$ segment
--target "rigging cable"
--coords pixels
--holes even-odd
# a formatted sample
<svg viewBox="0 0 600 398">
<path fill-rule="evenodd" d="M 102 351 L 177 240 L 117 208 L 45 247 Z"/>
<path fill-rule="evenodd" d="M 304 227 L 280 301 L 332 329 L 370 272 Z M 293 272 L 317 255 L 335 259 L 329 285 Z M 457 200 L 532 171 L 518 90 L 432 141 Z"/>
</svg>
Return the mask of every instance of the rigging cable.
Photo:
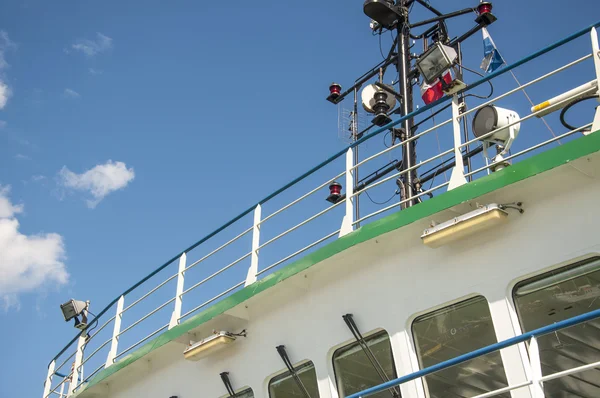
<svg viewBox="0 0 600 398">
<path fill-rule="evenodd" d="M 488 99 L 492 96 L 494 92 L 494 88 L 493 85 L 489 79 L 488 81 L 487 81 L 490 86 L 490 94 L 486 96 L 481 96 L 474 94 L 467 94 L 466 93 L 465 98 L 470 96 L 481 99 Z M 461 68 L 462 68 L 483 78 L 485 76 L 484 75 L 476 71 L 466 67 L 460 64 L 457 65 Z"/>
<path fill-rule="evenodd" d="M 383 202 L 378 202 L 372 199 L 372 198 L 367 190 L 364 191 L 364 192 L 367 196 L 371 202 L 377 205 L 382 205 L 386 204 L 392 200 L 396 195 L 398 193 L 394 192 L 394 193 L 389 199 Z"/>
<path fill-rule="evenodd" d="M 574 100 L 568 103 L 562 110 L 560 114 L 560 121 L 564 127 L 568 129 L 569 130 L 576 130 L 579 128 L 573 126 L 566 122 L 564 117 L 567 111 L 573 106 L 577 104 L 586 100 L 597 98 L 599 98 L 599 95 L 595 94 L 593 95 L 588 95 Z M 582 131 L 587 131 L 587 132 L 591 131 L 591 126 L 590 128 L 582 129 Z"/>
</svg>

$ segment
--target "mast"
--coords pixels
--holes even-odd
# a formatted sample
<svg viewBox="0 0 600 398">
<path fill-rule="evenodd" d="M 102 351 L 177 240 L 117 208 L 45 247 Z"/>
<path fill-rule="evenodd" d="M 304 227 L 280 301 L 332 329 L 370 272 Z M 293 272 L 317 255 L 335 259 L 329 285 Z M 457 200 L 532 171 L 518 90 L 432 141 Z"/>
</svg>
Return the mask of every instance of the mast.
<svg viewBox="0 0 600 398">
<path fill-rule="evenodd" d="M 359 134 L 358 127 L 358 100 L 359 92 L 358 94 L 359 87 L 354 87 L 354 102 L 353 106 L 352 127 L 352 141 L 355 142 L 359 139 L 358 134 Z M 354 209 L 355 213 L 354 218 L 355 221 L 360 219 L 360 211 L 359 200 L 360 194 L 357 194 L 354 198 Z M 359 147 L 358 145 L 353 148 L 354 165 L 357 165 L 359 161 Z M 359 185 L 359 177 L 358 168 L 355 168 L 353 173 L 354 185 L 355 187 Z M 361 225 L 357 224 L 357 228 Z"/>
<path fill-rule="evenodd" d="M 370 27 L 374 35 L 396 30 L 397 34 L 386 58 L 356 80 L 353 86 L 343 91 L 339 83 L 330 84 L 327 100 L 334 104 L 339 104 L 347 95 L 354 94 L 353 114 L 351 127 L 353 143 L 357 141 L 370 129 L 376 126 L 389 129 L 392 135 L 392 144 L 397 137 L 402 141 L 402 161 L 398 163 L 397 169 L 403 174 L 396 181 L 400 191 L 401 208 L 405 209 L 421 202 L 415 196 L 420 189 L 420 183 L 416 168 L 417 164 L 416 141 L 405 142 L 413 136 L 417 127 L 430 118 L 425 118 L 417 123 L 411 118 L 402 121 L 401 125 L 397 128 L 392 125 L 392 115 L 399 113 L 405 118 L 414 111 L 413 94 L 414 85 L 424 83 L 431 87 L 436 86 L 435 99 L 429 99 L 428 104 L 441 99 L 437 91 L 450 95 L 459 94 L 462 106 L 466 99 L 460 92 L 465 86 L 462 74 L 462 55 L 460 44 L 474 34 L 495 21 L 496 17 L 491 13 L 492 3 L 480 0 L 478 6 L 445 13 L 440 12 L 426 0 L 365 0 L 363 7 L 364 14 L 371 18 Z M 468 14 L 476 14 L 475 25 L 460 36 L 450 40 L 446 20 Z M 369 127 L 358 133 L 357 113 L 359 89 L 378 75 L 377 81 L 364 87 L 362 97 L 367 93 L 367 99 L 361 98 L 366 111 L 374 116 Z M 434 17 L 411 23 L 409 17 L 410 10 L 417 4 L 432 13 Z M 395 65 L 398 73 L 398 90 L 394 88 L 395 83 L 388 85 L 384 84 L 384 75 L 389 65 Z M 342 184 L 336 183 L 330 186 L 331 193 L 326 200 L 334 203 L 344 197 L 341 193 Z M 414 55 L 410 53 L 412 39 L 423 40 L 424 53 Z M 357 168 L 354 172 L 354 192 L 358 193 L 367 185 L 359 180 Z M 458 78 L 452 78 L 449 73 L 456 66 L 460 66 Z M 359 219 L 358 195 L 355 195 L 355 220 Z M 464 140 L 468 141 L 468 125 L 463 117 Z M 467 148 L 467 168 L 471 168 L 469 158 L 474 154 Z M 354 164 L 358 164 L 358 148 L 354 147 Z M 425 29 L 418 33 L 411 33 L 416 28 Z M 386 174 L 394 171 L 393 167 L 386 170 Z M 375 172 L 378 179 L 383 176 Z M 394 108 L 399 100 L 400 106 Z M 450 80 L 445 78 L 447 72 Z"/>
<path fill-rule="evenodd" d="M 407 4 L 412 0 L 397 0 L 397 6 L 401 7 L 402 13 L 404 17 L 399 21 L 397 29 L 398 39 L 397 62 L 399 91 L 402 97 L 402 116 L 410 114 L 413 110 L 413 86 L 409 78 L 409 73 L 411 69 L 410 47 L 409 12 Z M 402 205 L 403 209 L 411 206 L 415 203 L 413 199 L 414 193 L 414 182 L 417 177 L 416 170 L 413 169 L 404 175 L 404 190 L 401 189 L 401 200 L 410 199 Z M 403 145 L 402 152 L 402 172 L 415 165 L 416 159 L 416 150 L 414 140 Z M 413 128 L 414 120 L 411 118 L 404 121 L 402 125 L 404 133 L 400 140 L 405 140 L 411 137 Z"/>
</svg>

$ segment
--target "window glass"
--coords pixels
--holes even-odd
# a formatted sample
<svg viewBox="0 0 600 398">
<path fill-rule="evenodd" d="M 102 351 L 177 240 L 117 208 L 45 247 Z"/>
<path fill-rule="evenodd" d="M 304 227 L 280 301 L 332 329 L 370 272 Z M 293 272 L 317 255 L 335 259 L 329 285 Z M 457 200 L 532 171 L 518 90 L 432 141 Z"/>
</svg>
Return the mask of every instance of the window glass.
<svg viewBox="0 0 600 398">
<path fill-rule="evenodd" d="M 600 308 L 600 258 L 596 257 L 525 281 L 517 285 L 514 290 L 514 300 L 523 332 L 529 331 L 592 311 Z M 546 375 L 595 362 L 600 361 L 600 318 L 576 326 L 538 337 L 542 373 Z M 544 382 L 545 397 L 600 397 L 600 369 L 595 369 Z"/>
<path fill-rule="evenodd" d="M 461 355 L 492 344 L 497 342 L 492 319 L 487 301 L 484 297 L 480 296 L 442 308 L 418 318 L 413 322 L 412 329 L 418 358 L 421 368 L 426 368 Z M 429 396 L 433 398 L 452 397 L 471 397 L 507 386 L 507 381 L 499 351 L 489 354 L 437 372 L 425 377 L 425 386 Z M 510 397 L 509 393 L 497 397 Z"/>
<path fill-rule="evenodd" d="M 342 398 L 380 384 L 384 382 L 371 363 L 361 347 L 356 341 L 335 351 L 333 358 L 333 362 L 339 396 Z M 383 369 L 389 379 L 397 378 L 391 347 L 389 336 L 384 330 L 365 338 L 366 343 Z M 382 397 L 389 398 L 392 394 L 388 391 L 370 395 L 370 397 Z"/>
<path fill-rule="evenodd" d="M 294 377 L 288 371 L 273 378 L 269 383 L 269 394 L 271 398 L 301 397 L 304 398 L 305 396 Z M 295 367 L 296 372 L 302 383 L 308 392 L 311 398 L 319 398 L 317 377 L 314 365 L 311 361 L 302 365 Z"/>
</svg>

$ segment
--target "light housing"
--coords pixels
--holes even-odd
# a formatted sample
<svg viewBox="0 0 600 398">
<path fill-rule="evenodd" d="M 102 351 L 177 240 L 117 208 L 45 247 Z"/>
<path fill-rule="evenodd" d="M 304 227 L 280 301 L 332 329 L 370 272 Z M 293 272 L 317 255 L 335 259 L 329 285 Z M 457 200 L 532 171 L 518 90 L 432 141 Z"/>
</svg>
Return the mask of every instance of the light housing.
<svg viewBox="0 0 600 398">
<path fill-rule="evenodd" d="M 333 82 L 329 87 L 329 90 L 330 94 L 327 98 L 328 101 L 333 103 L 336 104 L 340 101 L 338 100 L 340 96 L 342 87 L 337 83 Z"/>
<path fill-rule="evenodd" d="M 385 28 L 391 28 L 402 16 L 399 8 L 395 6 L 393 0 L 367 0 L 364 2 L 363 9 L 364 13 L 370 18 L 378 23 Z"/>
<path fill-rule="evenodd" d="M 485 141 L 494 142 L 504 146 L 511 140 L 515 140 L 520 130 L 520 122 L 508 127 L 508 125 L 520 119 L 519 115 L 514 111 L 507 109 L 498 107 L 494 105 L 488 105 L 481 108 L 475 113 L 472 124 L 472 130 L 475 137 Z M 480 138 L 495 130 L 497 131 L 494 134 Z"/>
<path fill-rule="evenodd" d="M 65 303 L 60 305 L 65 321 L 69 321 L 77 316 L 82 314 L 84 310 L 88 308 L 88 303 L 86 302 L 72 299 Z"/>
<path fill-rule="evenodd" d="M 369 113 L 375 114 L 375 116 L 371 122 L 376 125 L 381 127 L 391 122 L 392 120 L 388 115 L 389 110 L 394 108 L 396 104 L 396 100 L 395 96 L 375 84 L 369 84 L 361 91 L 361 101 L 364 109 Z M 393 92 L 393 88 L 386 86 L 389 90 Z"/>
<path fill-rule="evenodd" d="M 439 224 L 425 230 L 421 237 L 422 240 L 425 245 L 432 248 L 437 248 L 499 225 L 505 223 L 508 217 L 508 214 L 501 205 L 495 204 L 490 204 L 481 207 L 473 211 Z"/>
<path fill-rule="evenodd" d="M 418 69 L 425 81 L 429 84 L 433 83 L 454 65 L 458 57 L 456 50 L 452 47 L 439 43 L 437 43 L 426 52 L 420 56 L 416 63 Z"/>
<path fill-rule="evenodd" d="M 330 195 L 325 199 L 330 203 L 334 204 L 338 202 L 341 196 L 342 185 L 335 181 L 329 185 Z"/>
<path fill-rule="evenodd" d="M 186 360 L 197 361 L 211 354 L 224 348 L 236 340 L 236 336 L 226 331 L 219 331 L 206 338 L 196 342 L 191 342 L 184 351 L 184 357 Z"/>
<path fill-rule="evenodd" d="M 478 5 L 477 10 L 478 16 L 475 21 L 478 23 L 482 23 L 485 25 L 490 25 L 498 19 L 491 13 L 493 6 L 492 8 L 492 3 L 483 1 Z"/>
</svg>

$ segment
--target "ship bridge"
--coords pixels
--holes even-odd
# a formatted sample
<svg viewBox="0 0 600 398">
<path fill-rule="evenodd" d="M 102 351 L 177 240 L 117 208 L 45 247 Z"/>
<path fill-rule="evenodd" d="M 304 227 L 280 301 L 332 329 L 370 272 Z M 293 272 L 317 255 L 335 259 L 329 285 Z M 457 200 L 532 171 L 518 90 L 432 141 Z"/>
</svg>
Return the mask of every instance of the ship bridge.
<svg viewBox="0 0 600 398">
<path fill-rule="evenodd" d="M 596 397 L 600 396 L 600 256 L 598 197 L 600 193 L 600 116 L 590 110 L 584 123 L 576 123 L 582 116 L 569 108 L 585 107 L 583 100 L 597 97 L 600 78 L 598 22 L 469 84 L 462 89 L 370 132 L 253 205 L 161 265 L 106 304 L 92 302 L 86 328 L 50 358 L 42 398 L 81 397 L 351 397 Z M 409 141 L 419 142 L 420 158 L 411 168 L 399 168 L 398 152 Z M 410 137 L 391 139 L 391 129 L 409 119 L 426 120 Z M 495 97 L 469 100 L 469 108 L 461 105 L 460 96 L 481 92 L 492 83 Z M 399 199 L 407 173 L 418 170 L 412 196 Z M 516 85 L 510 74 L 523 72 L 532 77 Z M 510 150 L 498 157 L 508 139 L 512 139 Z M 527 92 L 534 92 L 539 104 L 528 101 Z M 559 116 L 570 128 L 558 127 Z M 474 125 L 476 137 L 464 129 Z M 360 148 L 362 157 L 357 161 L 354 153 Z"/>
</svg>

